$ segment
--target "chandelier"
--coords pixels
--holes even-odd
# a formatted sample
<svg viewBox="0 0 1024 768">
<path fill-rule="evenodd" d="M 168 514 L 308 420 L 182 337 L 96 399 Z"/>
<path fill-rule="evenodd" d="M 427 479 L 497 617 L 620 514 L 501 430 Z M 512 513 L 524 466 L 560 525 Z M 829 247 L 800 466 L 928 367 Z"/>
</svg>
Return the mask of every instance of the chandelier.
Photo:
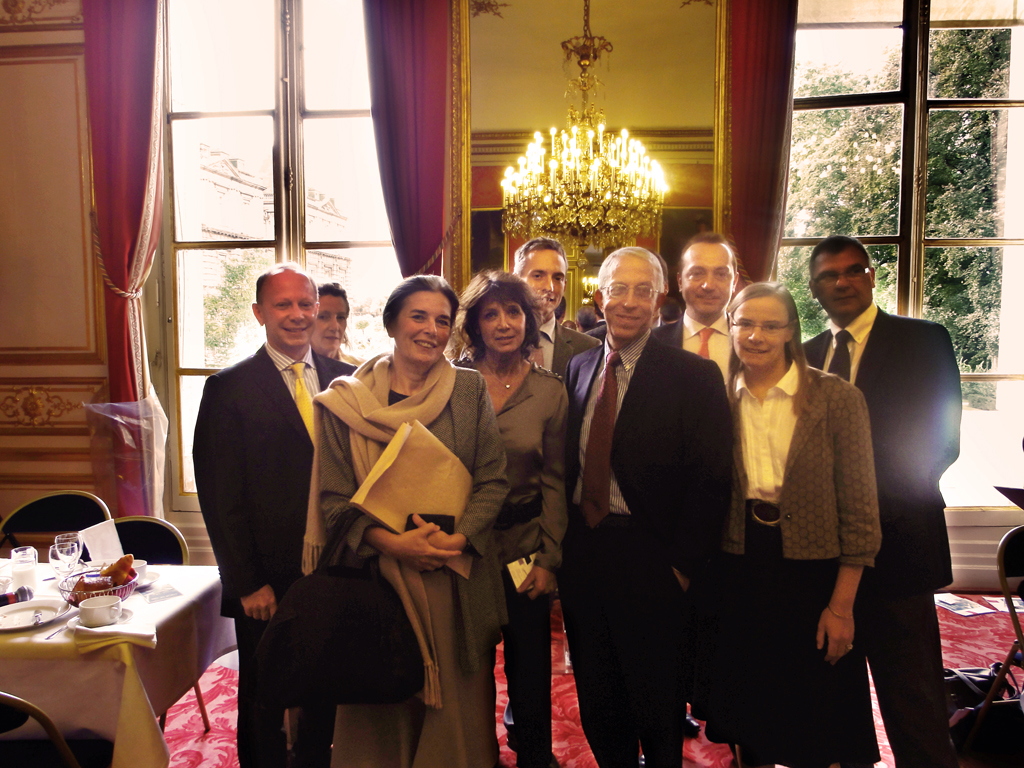
<svg viewBox="0 0 1024 768">
<path fill-rule="evenodd" d="M 561 42 L 567 62 L 575 58 L 581 74 L 570 82 L 570 89 L 581 92 L 582 111 L 569 106 L 566 130 L 550 129 L 551 151 L 549 158 L 542 133 L 536 132 L 523 157 L 518 158 L 518 169 L 507 168 L 502 182 L 504 210 L 503 231 L 520 239 L 551 235 L 567 245 L 605 247 L 625 244 L 641 233 L 659 235 L 664 194 L 668 190 L 659 163 L 651 160 L 641 142 L 630 138 L 626 128 L 617 136 L 607 133 L 604 112 L 589 104 L 589 93 L 599 84 L 590 69 L 602 53 L 613 50 L 610 40 L 592 35 L 589 23 L 589 0 L 584 0 L 584 35 Z"/>
</svg>

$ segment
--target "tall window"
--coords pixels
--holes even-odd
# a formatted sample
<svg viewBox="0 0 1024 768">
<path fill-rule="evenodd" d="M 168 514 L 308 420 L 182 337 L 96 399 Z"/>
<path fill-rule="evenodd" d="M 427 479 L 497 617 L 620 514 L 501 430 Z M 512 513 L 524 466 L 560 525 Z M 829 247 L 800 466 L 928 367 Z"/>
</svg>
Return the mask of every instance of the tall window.
<svg viewBox="0 0 1024 768">
<path fill-rule="evenodd" d="M 384 299 L 400 278 L 383 203 L 372 127 L 361 0 L 169 0 L 167 26 L 169 73 L 169 193 L 172 222 L 167 250 L 173 254 L 176 406 L 178 433 L 176 508 L 195 508 L 191 447 L 194 425 L 206 376 L 255 352 L 265 338 L 251 311 L 256 276 L 277 260 L 302 262 L 318 282 L 339 282 L 350 298 L 349 338 L 351 354 L 364 358 L 376 352 L 386 338 L 379 319 Z"/>
<path fill-rule="evenodd" d="M 1024 183 L 1024 33 L 1017 5 L 1005 0 L 932 0 L 885 0 L 878 2 L 801 0 L 797 35 L 794 118 L 786 231 L 776 272 L 797 297 L 805 339 L 825 329 L 827 319 L 807 288 L 809 254 L 814 243 L 831 234 L 855 235 L 867 245 L 877 269 L 875 298 L 881 309 L 935 321 L 949 329 L 960 366 L 964 401 L 960 460 L 943 476 L 942 487 L 948 506 L 1005 506 L 1007 502 L 992 485 L 1019 485 L 1024 469 L 1021 441 L 1024 429 L 1024 306 Z"/>
</svg>

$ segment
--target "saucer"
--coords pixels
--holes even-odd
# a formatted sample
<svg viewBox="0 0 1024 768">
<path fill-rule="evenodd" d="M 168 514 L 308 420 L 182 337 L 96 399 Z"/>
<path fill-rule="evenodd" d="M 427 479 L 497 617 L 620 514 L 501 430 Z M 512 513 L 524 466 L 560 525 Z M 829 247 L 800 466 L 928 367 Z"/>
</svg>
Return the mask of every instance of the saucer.
<svg viewBox="0 0 1024 768">
<path fill-rule="evenodd" d="M 136 587 L 137 590 L 146 590 L 155 582 L 160 579 L 160 575 L 157 571 L 147 570 L 146 578 L 138 580 Z"/>
<path fill-rule="evenodd" d="M 132 619 L 134 612 L 129 609 L 123 609 L 120 618 L 114 623 L 98 627 L 86 627 L 81 624 L 79 615 L 74 617 L 68 621 L 67 628 L 73 630 L 81 625 L 85 629 L 91 629 L 102 630 L 117 625 L 126 623 Z"/>
</svg>

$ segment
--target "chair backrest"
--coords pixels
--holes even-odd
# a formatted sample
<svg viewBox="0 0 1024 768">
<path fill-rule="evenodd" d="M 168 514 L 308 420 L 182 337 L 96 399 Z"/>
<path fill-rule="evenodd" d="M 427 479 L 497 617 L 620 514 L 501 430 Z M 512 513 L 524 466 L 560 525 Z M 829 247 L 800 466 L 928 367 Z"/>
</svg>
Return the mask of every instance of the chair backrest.
<svg viewBox="0 0 1024 768">
<path fill-rule="evenodd" d="M 63 737 L 50 717 L 42 710 L 25 700 L 7 693 L 0 692 L 0 707 L 9 708 L 10 711 L 23 713 L 26 717 L 30 717 L 37 721 L 46 732 L 60 756 L 64 764 L 69 768 L 82 768 Z"/>
<path fill-rule="evenodd" d="M 104 502 L 96 496 L 85 491 L 67 490 L 49 493 L 33 500 L 16 509 L 0 523 L 0 546 L 9 538 L 13 546 L 17 545 L 16 533 L 46 533 L 72 531 L 78 531 L 112 518 L 109 510 Z"/>
<path fill-rule="evenodd" d="M 1004 596 L 1007 601 L 1012 624 L 1014 628 L 1021 649 L 1024 649 L 1024 633 L 1021 626 L 1020 617 L 1013 604 L 1013 599 L 1016 595 L 1009 585 L 1009 579 L 1024 577 L 1024 525 L 1012 529 L 1006 533 L 1000 542 L 997 552 L 997 563 L 1000 583 Z"/>
<path fill-rule="evenodd" d="M 188 546 L 179 530 L 172 524 L 162 519 L 142 516 L 133 516 L 114 519 L 123 551 L 145 560 L 151 564 L 189 565 L 190 560 Z"/>
</svg>

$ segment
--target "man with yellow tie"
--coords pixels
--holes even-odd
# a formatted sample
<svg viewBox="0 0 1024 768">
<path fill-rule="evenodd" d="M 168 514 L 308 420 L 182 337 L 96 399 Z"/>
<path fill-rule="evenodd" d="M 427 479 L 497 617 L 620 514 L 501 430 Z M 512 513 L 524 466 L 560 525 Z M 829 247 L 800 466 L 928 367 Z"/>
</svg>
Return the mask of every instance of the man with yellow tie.
<svg viewBox="0 0 1024 768">
<path fill-rule="evenodd" d="M 725 237 L 716 233 L 699 233 L 689 240 L 684 247 L 679 262 L 678 283 L 685 305 L 683 321 L 653 328 L 652 335 L 664 343 L 698 354 L 717 363 L 726 381 L 730 350 L 729 333 L 724 311 L 736 289 L 739 277 L 735 250 Z"/>
<path fill-rule="evenodd" d="M 258 277 L 253 313 L 266 332 L 266 344 L 252 356 L 208 378 L 196 424 L 193 455 L 198 496 L 223 583 L 222 614 L 235 619 L 239 656 L 238 749 L 240 768 L 286 765 L 282 711 L 272 711 L 256 703 L 255 648 L 286 589 L 301 576 L 301 560 L 313 456 L 311 396 L 326 388 L 334 378 L 354 372 L 354 367 L 320 356 L 311 350 L 310 341 L 318 306 L 316 284 L 299 266 L 282 262 Z M 293 766 L 329 765 L 334 711 L 305 713 L 300 719 Z"/>
</svg>

